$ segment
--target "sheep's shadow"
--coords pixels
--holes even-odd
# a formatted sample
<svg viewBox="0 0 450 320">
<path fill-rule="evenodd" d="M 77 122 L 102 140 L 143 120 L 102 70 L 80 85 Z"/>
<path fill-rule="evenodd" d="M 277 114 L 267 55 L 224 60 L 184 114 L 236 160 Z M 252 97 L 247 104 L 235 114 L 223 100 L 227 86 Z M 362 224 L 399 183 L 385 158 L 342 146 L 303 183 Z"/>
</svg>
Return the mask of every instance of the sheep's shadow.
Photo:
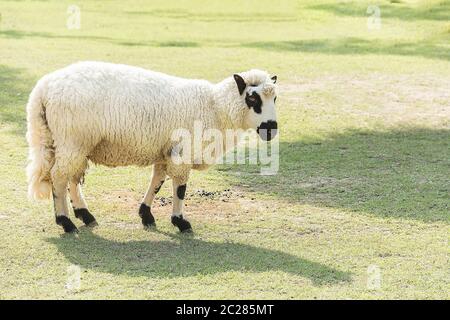
<svg viewBox="0 0 450 320">
<path fill-rule="evenodd" d="M 104 238 L 84 229 L 78 238 L 63 236 L 59 238 L 50 238 L 46 240 L 55 245 L 60 252 L 72 263 L 86 269 L 92 269 L 115 274 L 126 274 L 132 276 L 144 276 L 154 278 L 171 278 L 196 275 L 200 274 L 204 275 L 230 271 L 264 272 L 269 271 L 281 271 L 308 278 L 316 285 L 322 285 L 350 281 L 350 273 L 342 271 L 283 252 L 234 242 L 210 242 L 183 235 L 176 235 L 164 234 L 169 238 L 165 240 L 153 241 L 132 241 L 120 242 Z"/>
</svg>

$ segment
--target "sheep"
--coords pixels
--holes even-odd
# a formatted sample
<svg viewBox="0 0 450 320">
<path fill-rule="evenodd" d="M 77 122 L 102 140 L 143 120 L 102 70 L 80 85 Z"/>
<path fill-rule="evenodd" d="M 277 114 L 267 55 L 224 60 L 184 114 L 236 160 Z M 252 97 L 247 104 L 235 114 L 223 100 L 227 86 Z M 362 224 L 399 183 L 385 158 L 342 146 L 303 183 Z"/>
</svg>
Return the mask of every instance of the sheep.
<svg viewBox="0 0 450 320">
<path fill-rule="evenodd" d="M 268 73 L 255 69 L 231 76 L 216 84 L 203 80 L 181 78 L 132 66 L 100 62 L 79 62 L 46 75 L 39 80 L 30 95 L 27 107 L 27 141 L 29 145 L 29 163 L 27 167 L 28 189 L 29 197 L 38 200 L 53 197 L 56 221 L 67 233 L 79 231 L 69 217 L 67 198 L 68 190 L 75 216 L 88 226 L 97 226 L 96 220 L 89 210 L 80 187 L 89 162 L 113 167 L 132 165 L 144 167 L 153 165 L 152 179 L 138 211 L 144 227 L 155 226 L 155 220 L 151 212 L 151 204 L 167 176 L 173 179 L 173 204 L 171 222 L 182 232 L 192 232 L 191 224 L 186 220 L 184 213 L 184 202 L 187 180 L 192 169 L 204 169 L 211 164 L 201 163 L 175 163 L 171 160 L 176 144 L 171 138 L 173 131 L 181 127 L 192 131 L 194 122 L 200 121 L 204 128 L 212 128 L 222 131 L 255 129 L 263 140 L 270 140 L 276 135 L 277 127 L 275 107 L 276 93 L 276 76 L 270 77 Z"/>
</svg>

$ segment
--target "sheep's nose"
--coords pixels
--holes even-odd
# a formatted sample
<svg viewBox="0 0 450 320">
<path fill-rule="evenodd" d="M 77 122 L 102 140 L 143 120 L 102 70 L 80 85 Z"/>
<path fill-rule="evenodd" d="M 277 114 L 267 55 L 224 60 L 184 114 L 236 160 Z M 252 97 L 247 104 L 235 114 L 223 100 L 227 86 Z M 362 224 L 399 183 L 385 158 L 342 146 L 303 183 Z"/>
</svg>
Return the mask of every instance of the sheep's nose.
<svg viewBox="0 0 450 320">
<path fill-rule="evenodd" d="M 262 140 L 266 141 L 270 141 L 271 140 L 276 136 L 277 132 L 277 122 L 272 120 L 270 120 L 266 122 L 262 122 L 258 128 L 257 127 L 257 132 Z"/>
</svg>

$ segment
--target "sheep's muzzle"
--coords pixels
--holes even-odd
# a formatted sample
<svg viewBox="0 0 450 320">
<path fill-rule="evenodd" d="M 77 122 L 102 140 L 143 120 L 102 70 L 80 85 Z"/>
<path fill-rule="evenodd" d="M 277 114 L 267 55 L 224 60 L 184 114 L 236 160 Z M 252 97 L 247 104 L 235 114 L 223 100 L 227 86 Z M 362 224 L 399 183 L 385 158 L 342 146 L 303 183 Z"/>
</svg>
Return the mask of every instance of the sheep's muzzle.
<svg viewBox="0 0 450 320">
<path fill-rule="evenodd" d="M 276 136 L 277 132 L 277 122 L 272 120 L 270 120 L 266 122 L 262 122 L 258 128 L 257 127 L 257 132 L 262 140 L 266 141 L 270 141 L 271 140 Z"/>
</svg>

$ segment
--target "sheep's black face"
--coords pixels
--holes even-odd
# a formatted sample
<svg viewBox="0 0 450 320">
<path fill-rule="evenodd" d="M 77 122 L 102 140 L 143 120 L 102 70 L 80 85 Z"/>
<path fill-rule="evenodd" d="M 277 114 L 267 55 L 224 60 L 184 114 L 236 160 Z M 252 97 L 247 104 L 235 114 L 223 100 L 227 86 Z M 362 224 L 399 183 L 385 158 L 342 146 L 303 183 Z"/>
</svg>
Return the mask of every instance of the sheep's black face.
<svg viewBox="0 0 450 320">
<path fill-rule="evenodd" d="M 277 126 L 275 105 L 276 97 L 276 88 L 275 84 L 276 80 L 276 76 L 267 79 L 265 83 L 248 84 L 238 75 L 234 75 L 234 78 L 237 84 L 239 92 L 242 96 L 245 96 L 245 103 L 248 110 L 244 123 L 244 128 L 247 129 L 251 128 L 256 130 L 262 140 L 266 141 L 270 141 L 276 136 L 278 127 Z"/>
</svg>

